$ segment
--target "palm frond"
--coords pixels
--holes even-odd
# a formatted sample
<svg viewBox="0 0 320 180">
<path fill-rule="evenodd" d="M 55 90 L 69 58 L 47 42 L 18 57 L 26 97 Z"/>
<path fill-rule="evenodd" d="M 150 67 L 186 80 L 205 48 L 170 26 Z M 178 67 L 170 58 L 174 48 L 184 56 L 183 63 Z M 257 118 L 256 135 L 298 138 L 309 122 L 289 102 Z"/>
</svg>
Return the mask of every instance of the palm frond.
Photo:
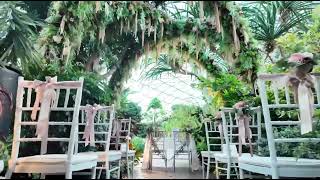
<svg viewBox="0 0 320 180">
<path fill-rule="evenodd" d="M 41 59 L 34 46 L 34 44 L 30 38 L 36 34 L 36 28 L 43 25 L 40 21 L 34 20 L 28 16 L 27 12 L 22 9 L 24 3 L 17 1 L 19 2 L 12 2 L 6 1 L 4 2 L 0 2 L 0 11 L 3 13 L 0 17 L 0 23 L 3 25 L 0 30 L 2 35 L 0 38 L 0 56 L 2 61 L 6 61 L 5 65 L 10 66 L 22 68 L 26 68 L 31 65 L 35 65 L 38 66 Z"/>
</svg>

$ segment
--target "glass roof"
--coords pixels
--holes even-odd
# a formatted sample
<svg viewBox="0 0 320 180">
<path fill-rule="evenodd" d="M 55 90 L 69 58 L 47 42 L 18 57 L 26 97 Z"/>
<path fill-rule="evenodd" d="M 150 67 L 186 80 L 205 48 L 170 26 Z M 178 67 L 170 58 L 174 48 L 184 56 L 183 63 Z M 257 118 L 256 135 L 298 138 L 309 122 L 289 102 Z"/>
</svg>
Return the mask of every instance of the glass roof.
<svg viewBox="0 0 320 180">
<path fill-rule="evenodd" d="M 188 75 L 169 73 L 163 73 L 160 78 L 156 79 L 149 79 L 141 78 L 140 74 L 144 71 L 141 69 L 137 69 L 132 72 L 132 76 L 125 85 L 125 88 L 129 88 L 132 93 L 128 97 L 128 99 L 139 104 L 141 107 L 143 112 L 145 112 L 151 100 L 156 97 L 160 100 L 164 109 L 169 112 L 171 111 L 171 106 L 177 104 L 181 104 L 196 105 L 201 106 L 205 104 L 202 93 L 201 91 L 191 86 L 199 81 L 194 77 Z"/>
</svg>

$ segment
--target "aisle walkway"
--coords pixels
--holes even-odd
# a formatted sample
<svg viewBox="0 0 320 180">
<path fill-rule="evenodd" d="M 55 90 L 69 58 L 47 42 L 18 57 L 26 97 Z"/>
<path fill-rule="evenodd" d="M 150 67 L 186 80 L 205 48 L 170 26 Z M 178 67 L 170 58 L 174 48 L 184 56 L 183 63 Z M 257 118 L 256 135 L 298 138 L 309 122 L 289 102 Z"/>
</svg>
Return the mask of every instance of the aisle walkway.
<svg viewBox="0 0 320 180">
<path fill-rule="evenodd" d="M 139 165 L 135 166 L 134 177 L 136 179 L 202 179 L 202 177 L 201 170 L 196 171 L 192 172 L 189 169 L 187 160 L 176 160 L 176 172 L 173 172 L 173 168 L 174 167 L 170 166 L 166 169 L 164 163 L 164 161 L 159 159 L 154 159 L 153 162 L 153 170 L 151 171 L 145 170 L 141 170 L 141 162 Z"/>
</svg>

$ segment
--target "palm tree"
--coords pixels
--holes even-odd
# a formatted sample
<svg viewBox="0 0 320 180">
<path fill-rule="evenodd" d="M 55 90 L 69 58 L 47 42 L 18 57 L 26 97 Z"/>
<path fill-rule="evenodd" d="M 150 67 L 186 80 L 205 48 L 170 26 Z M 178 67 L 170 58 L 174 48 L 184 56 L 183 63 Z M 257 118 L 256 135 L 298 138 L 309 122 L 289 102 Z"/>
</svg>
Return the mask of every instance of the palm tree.
<svg viewBox="0 0 320 180">
<path fill-rule="evenodd" d="M 35 65 L 39 65 L 39 61 L 40 57 L 35 49 L 33 41 L 30 39 L 35 36 L 36 28 L 42 24 L 38 21 L 34 20 L 27 15 L 27 12 L 22 9 L 24 5 L 21 1 L 5 1 L 0 3 L 0 13 L 1 11 L 0 20 L 1 25 L 0 30 L 0 66 L 10 66 L 16 69 L 23 69 L 27 70 L 31 66 Z"/>
<path fill-rule="evenodd" d="M 242 9 L 245 16 L 249 19 L 250 25 L 256 39 L 264 42 L 264 49 L 268 59 L 268 56 L 271 60 L 270 53 L 275 49 L 276 45 L 275 40 L 297 26 L 305 23 L 309 19 L 311 15 L 311 11 L 313 7 L 313 2 L 293 1 L 270 1 L 272 2 L 263 1 L 261 2 L 252 2 L 245 4 Z"/>
</svg>

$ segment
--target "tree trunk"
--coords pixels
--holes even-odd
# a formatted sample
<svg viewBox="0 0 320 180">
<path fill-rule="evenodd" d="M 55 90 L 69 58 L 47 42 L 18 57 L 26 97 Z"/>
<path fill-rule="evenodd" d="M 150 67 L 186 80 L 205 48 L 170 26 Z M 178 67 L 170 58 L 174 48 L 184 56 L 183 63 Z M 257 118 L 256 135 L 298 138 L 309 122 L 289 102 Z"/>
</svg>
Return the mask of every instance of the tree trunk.
<svg viewBox="0 0 320 180">
<path fill-rule="evenodd" d="M 96 68 L 99 63 L 99 61 L 100 57 L 98 53 L 94 53 L 89 57 L 89 61 L 86 63 L 85 67 L 86 71 L 91 72 L 93 72 Z"/>
</svg>

